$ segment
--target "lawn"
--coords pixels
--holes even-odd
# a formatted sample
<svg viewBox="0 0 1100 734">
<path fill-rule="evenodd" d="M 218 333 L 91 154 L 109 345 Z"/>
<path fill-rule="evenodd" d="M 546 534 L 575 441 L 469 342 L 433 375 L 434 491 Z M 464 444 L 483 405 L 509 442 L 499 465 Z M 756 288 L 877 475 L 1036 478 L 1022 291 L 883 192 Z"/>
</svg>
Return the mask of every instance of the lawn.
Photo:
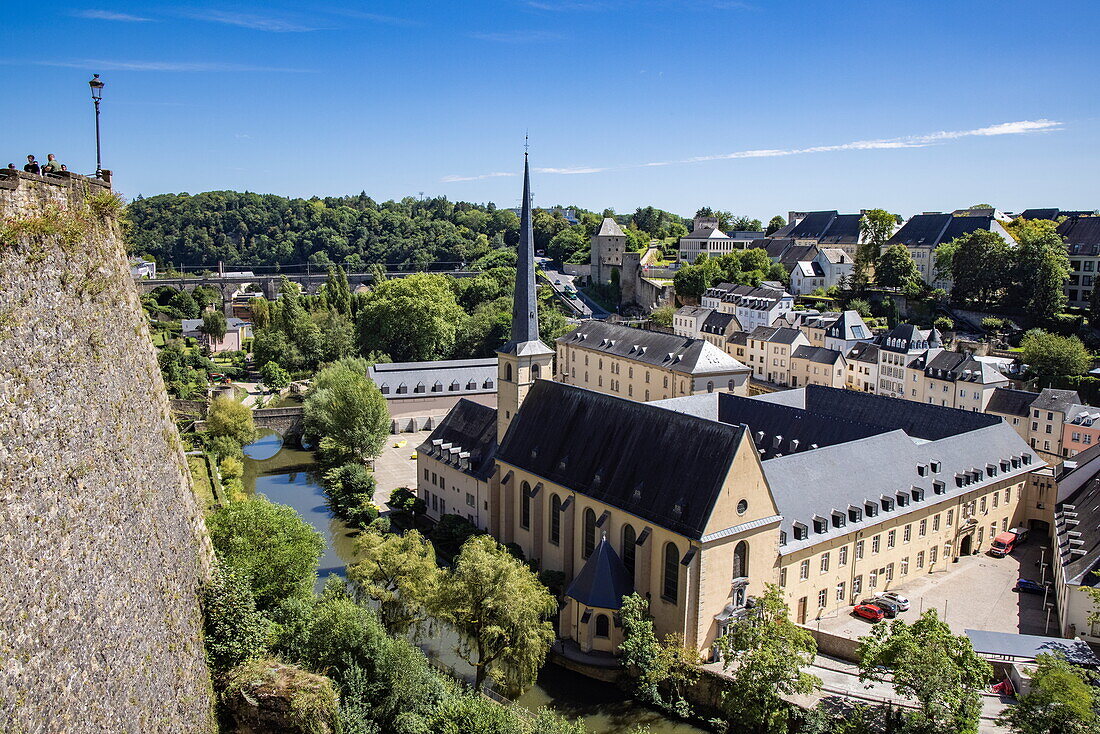
<svg viewBox="0 0 1100 734">
<path fill-rule="evenodd" d="M 203 456 L 188 456 L 187 461 L 192 476 L 194 488 L 197 497 L 204 503 L 207 510 L 211 509 L 216 503 L 216 498 L 212 481 L 206 460 Z"/>
</svg>

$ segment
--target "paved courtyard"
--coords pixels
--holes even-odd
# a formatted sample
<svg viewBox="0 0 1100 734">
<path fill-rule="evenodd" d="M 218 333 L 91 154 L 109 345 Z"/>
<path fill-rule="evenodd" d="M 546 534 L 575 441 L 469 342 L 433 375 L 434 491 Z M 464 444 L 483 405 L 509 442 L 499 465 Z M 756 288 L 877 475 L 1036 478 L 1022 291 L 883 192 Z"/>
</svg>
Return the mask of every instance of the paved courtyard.
<svg viewBox="0 0 1100 734">
<path fill-rule="evenodd" d="M 961 558 L 942 572 L 912 575 L 891 585 L 890 589 L 910 599 L 911 609 L 898 617 L 910 621 L 917 619 L 922 610 L 934 607 L 957 634 L 962 634 L 966 628 L 1024 634 L 1044 634 L 1045 616 L 1042 595 L 1022 594 L 1013 591 L 1016 580 L 1021 577 L 1040 581 L 1042 577 L 1039 566 L 1040 548 L 1047 540 L 1039 536 L 1035 536 L 1008 557 L 998 558 L 983 554 Z M 850 615 L 851 606 L 844 611 L 832 617 L 820 619 L 820 628 L 824 631 L 849 637 L 867 635 L 871 622 Z M 1051 634 L 1057 635 L 1057 614 L 1051 613 Z M 808 626 L 818 626 L 818 620 L 809 620 Z M 1048 566 L 1046 579 L 1050 581 L 1050 570 Z M 1046 557 L 1049 564 L 1049 550 Z"/>
<path fill-rule="evenodd" d="M 405 486 L 415 490 L 416 484 L 416 461 L 412 456 L 418 447 L 431 434 L 430 430 L 421 432 L 396 434 L 388 436 L 386 444 L 381 454 L 374 462 L 374 471 L 377 487 L 374 500 L 377 505 L 384 510 L 392 490 Z"/>
</svg>

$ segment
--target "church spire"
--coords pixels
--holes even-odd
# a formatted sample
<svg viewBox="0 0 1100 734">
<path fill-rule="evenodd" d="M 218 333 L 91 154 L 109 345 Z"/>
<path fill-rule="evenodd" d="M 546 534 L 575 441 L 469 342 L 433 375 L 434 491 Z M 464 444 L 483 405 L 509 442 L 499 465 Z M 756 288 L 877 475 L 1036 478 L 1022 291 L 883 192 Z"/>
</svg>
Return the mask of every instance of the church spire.
<svg viewBox="0 0 1100 734">
<path fill-rule="evenodd" d="M 520 239 L 517 249 L 517 269 L 510 342 L 501 351 L 519 354 L 527 352 L 522 346 L 534 343 L 541 345 L 538 328 L 537 307 L 537 296 L 534 267 L 534 242 L 531 209 L 530 181 L 528 155 L 525 150 L 523 193 L 520 221 Z"/>
</svg>

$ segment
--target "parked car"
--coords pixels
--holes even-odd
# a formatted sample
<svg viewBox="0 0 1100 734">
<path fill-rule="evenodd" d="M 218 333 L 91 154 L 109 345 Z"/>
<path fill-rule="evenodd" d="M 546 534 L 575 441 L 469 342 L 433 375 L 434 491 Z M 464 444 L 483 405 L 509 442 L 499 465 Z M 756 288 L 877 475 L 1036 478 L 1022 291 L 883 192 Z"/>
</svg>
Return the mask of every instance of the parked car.
<svg viewBox="0 0 1100 734">
<path fill-rule="evenodd" d="M 910 608 L 910 602 L 907 598 L 896 592 L 891 591 L 887 591 L 877 594 L 876 595 L 876 599 L 882 599 L 893 603 L 898 606 L 900 611 L 908 611 Z"/>
<path fill-rule="evenodd" d="M 1019 578 L 1013 590 L 1020 593 L 1041 594 L 1045 593 L 1045 587 L 1041 584 L 1032 580 L 1023 578 Z"/>
<path fill-rule="evenodd" d="M 989 553 L 995 557 L 1003 557 L 1009 554 L 1019 545 L 1026 541 L 1028 534 L 1028 530 L 1024 528 L 1016 527 L 998 534 L 992 542 Z"/>
<path fill-rule="evenodd" d="M 865 599 L 861 601 L 861 605 L 871 605 L 879 608 L 883 611 L 885 618 L 894 618 L 901 610 L 895 603 L 881 598 L 875 598 Z"/>
<path fill-rule="evenodd" d="M 884 613 L 882 609 L 877 606 L 869 604 L 859 604 L 854 607 L 853 612 L 856 616 L 875 622 L 881 621 L 884 617 Z"/>
</svg>

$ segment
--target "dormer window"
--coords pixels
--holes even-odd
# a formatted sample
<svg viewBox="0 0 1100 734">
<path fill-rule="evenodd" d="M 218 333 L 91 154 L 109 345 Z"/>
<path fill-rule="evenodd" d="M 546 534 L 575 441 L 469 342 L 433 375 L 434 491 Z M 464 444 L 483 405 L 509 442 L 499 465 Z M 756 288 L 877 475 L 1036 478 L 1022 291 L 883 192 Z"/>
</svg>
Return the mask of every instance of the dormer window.
<svg viewBox="0 0 1100 734">
<path fill-rule="evenodd" d="M 781 530 L 779 534 L 779 543 L 781 546 L 787 544 L 787 535 L 786 531 Z"/>
<path fill-rule="evenodd" d="M 469 390 L 476 390 L 477 388 L 477 384 L 475 380 L 470 380 L 466 385 L 466 389 Z"/>
<path fill-rule="evenodd" d="M 933 483 L 933 492 L 938 495 L 945 494 L 946 490 L 946 486 L 944 482 L 936 479 Z"/>
<path fill-rule="evenodd" d="M 924 488 L 913 486 L 911 489 L 911 496 L 913 501 L 923 501 L 925 494 Z"/>
<path fill-rule="evenodd" d="M 401 383 L 398 387 L 396 391 L 399 394 L 407 394 L 408 388 L 405 383 Z"/>
<path fill-rule="evenodd" d="M 882 510 L 886 512 L 893 511 L 895 506 L 895 501 L 893 498 L 885 496 L 881 498 L 881 502 Z"/>
<path fill-rule="evenodd" d="M 801 523 L 794 523 L 792 527 L 794 534 L 796 540 L 806 540 L 808 537 L 808 527 Z"/>
<path fill-rule="evenodd" d="M 414 387 L 414 393 L 424 393 L 426 390 L 424 383 L 420 382 Z"/>
<path fill-rule="evenodd" d="M 458 380 L 454 381 L 450 384 L 449 391 L 456 391 L 460 390 L 461 386 Z"/>
<path fill-rule="evenodd" d="M 443 392 L 443 386 L 441 382 L 437 381 L 432 385 L 432 392 Z"/>
<path fill-rule="evenodd" d="M 491 378 L 484 380 L 483 387 L 485 389 L 492 389 L 494 386 L 494 382 Z"/>
<path fill-rule="evenodd" d="M 919 476 L 923 477 L 928 475 L 928 471 L 929 469 L 928 465 L 924 464 L 918 464 L 917 467 L 917 472 Z"/>
<path fill-rule="evenodd" d="M 874 517 L 878 515 L 879 511 L 879 505 L 874 502 L 869 501 L 865 503 L 865 512 L 868 517 Z"/>
<path fill-rule="evenodd" d="M 930 465 L 932 473 L 938 474 L 940 472 L 941 464 L 939 461 L 931 461 Z"/>
<path fill-rule="evenodd" d="M 829 528 L 828 521 L 824 518 L 820 517 L 816 517 L 813 519 L 814 529 L 815 533 L 820 534 L 826 533 Z"/>
<path fill-rule="evenodd" d="M 896 502 L 899 507 L 904 507 L 908 505 L 911 499 L 910 495 L 905 492 L 898 492 L 896 495 Z"/>
<path fill-rule="evenodd" d="M 380 392 L 383 394 L 389 394 L 390 392 L 390 388 L 388 384 L 384 384 L 380 386 Z"/>
<path fill-rule="evenodd" d="M 850 506 L 848 512 L 850 522 L 856 523 L 861 521 L 863 516 L 863 511 L 860 507 Z"/>
<path fill-rule="evenodd" d="M 845 514 L 838 511 L 834 511 L 831 516 L 832 520 L 832 524 L 834 528 L 840 528 L 845 526 L 847 519 Z"/>
<path fill-rule="evenodd" d="M 1028 465 L 1032 464 L 1032 456 L 1028 454 L 1026 454 L 1022 456 L 1023 464 Z"/>
<path fill-rule="evenodd" d="M 966 483 L 966 475 L 960 473 L 956 473 L 955 478 L 957 487 L 963 487 Z"/>
</svg>

